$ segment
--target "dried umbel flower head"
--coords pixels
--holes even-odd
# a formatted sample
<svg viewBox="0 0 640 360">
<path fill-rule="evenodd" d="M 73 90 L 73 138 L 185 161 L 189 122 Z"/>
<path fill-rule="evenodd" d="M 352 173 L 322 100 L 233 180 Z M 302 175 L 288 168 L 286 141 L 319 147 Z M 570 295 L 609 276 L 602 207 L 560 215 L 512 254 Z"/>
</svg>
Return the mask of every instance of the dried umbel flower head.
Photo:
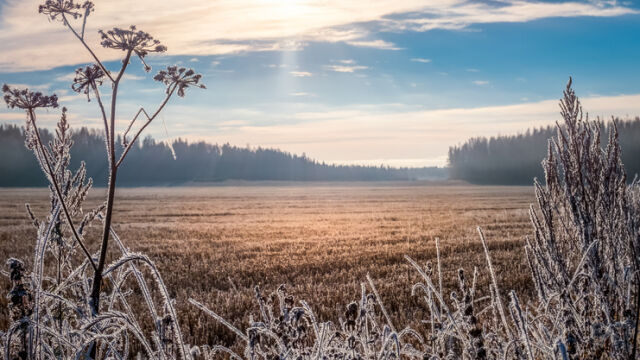
<svg viewBox="0 0 640 360">
<path fill-rule="evenodd" d="M 72 0 L 47 0 L 44 4 L 40 5 L 38 9 L 39 13 L 45 14 L 52 20 L 57 20 L 59 16 L 61 21 L 64 21 L 64 17 L 67 15 L 76 19 L 87 15 L 94 10 L 94 6 L 92 2 L 86 1 L 82 4 L 76 3 Z"/>
<path fill-rule="evenodd" d="M 102 40 L 101 45 L 106 48 L 117 49 L 134 52 L 140 59 L 143 63 L 146 71 L 150 71 L 151 69 L 144 61 L 144 57 L 150 53 L 155 52 L 159 53 L 167 51 L 167 47 L 161 44 L 159 40 L 155 39 L 148 33 L 137 30 L 133 24 L 129 30 L 114 28 L 105 32 L 101 30 L 98 32 L 101 34 Z"/>
<path fill-rule="evenodd" d="M 73 81 L 72 90 L 78 93 L 84 93 L 87 97 L 88 102 L 90 99 L 89 95 L 91 90 L 98 85 L 102 85 L 102 80 L 106 74 L 104 72 L 98 65 L 94 64 L 83 68 L 78 68 L 76 71 L 76 75 Z"/>
<path fill-rule="evenodd" d="M 206 89 L 205 85 L 200 83 L 202 76 L 201 74 L 196 74 L 193 69 L 178 68 L 177 66 L 170 66 L 165 70 L 161 70 L 154 76 L 154 80 L 161 82 L 167 86 L 167 94 L 176 89 L 178 90 L 178 96 L 184 97 L 186 88 L 194 86 L 202 89 Z"/>
<path fill-rule="evenodd" d="M 58 97 L 54 94 L 50 96 L 44 95 L 40 92 L 33 92 L 28 89 L 13 89 L 6 84 L 3 84 L 2 91 L 4 94 L 4 100 L 9 108 L 18 108 L 26 110 L 32 110 L 36 108 L 58 108 Z"/>
</svg>

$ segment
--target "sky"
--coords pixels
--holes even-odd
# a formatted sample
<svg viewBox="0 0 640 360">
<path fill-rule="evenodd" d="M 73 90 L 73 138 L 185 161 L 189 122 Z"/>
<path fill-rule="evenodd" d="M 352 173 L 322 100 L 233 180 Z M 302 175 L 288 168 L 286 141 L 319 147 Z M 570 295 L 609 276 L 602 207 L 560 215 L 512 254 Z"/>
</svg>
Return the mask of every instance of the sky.
<svg viewBox="0 0 640 360">
<path fill-rule="evenodd" d="M 559 118 L 558 102 L 569 76 L 590 117 L 634 117 L 640 114 L 640 3 L 631 1 L 411 0 L 135 0 L 95 0 L 95 11 L 87 20 L 87 41 L 112 72 L 119 69 L 122 52 L 100 47 L 98 30 L 135 25 L 166 44 L 168 52 L 146 58 L 153 69 L 148 75 L 138 60 L 133 60 L 119 92 L 118 129 L 121 133 L 141 106 L 152 112 L 164 97 L 164 87 L 151 79 L 164 66 L 176 64 L 201 72 L 208 89 L 189 89 L 185 98 L 174 97 L 160 117 L 144 133 L 164 142 L 178 138 L 241 146 L 277 148 L 329 163 L 404 166 L 445 166 L 448 148 L 472 137 L 524 132 L 528 128 L 554 124 Z M 75 69 L 91 63 L 88 53 L 63 25 L 37 13 L 38 0 L 0 0 L 0 82 L 58 95 L 69 111 L 72 126 L 101 127 L 101 119 L 95 104 L 69 88 Z M 24 124 L 25 114 L 1 107 L 0 123 Z M 39 125 L 52 129 L 60 113 L 53 110 L 39 114 Z"/>
</svg>

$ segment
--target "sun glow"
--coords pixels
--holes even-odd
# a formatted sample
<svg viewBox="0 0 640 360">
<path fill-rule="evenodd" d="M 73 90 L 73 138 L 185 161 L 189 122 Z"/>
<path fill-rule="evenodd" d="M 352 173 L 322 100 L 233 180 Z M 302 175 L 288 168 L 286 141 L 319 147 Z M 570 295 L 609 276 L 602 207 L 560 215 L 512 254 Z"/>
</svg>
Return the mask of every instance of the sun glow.
<svg viewBox="0 0 640 360">
<path fill-rule="evenodd" d="M 262 0 L 263 3 L 268 6 L 269 11 L 274 18 L 283 20 L 288 19 L 300 17 L 310 13 L 312 11 L 312 7 L 309 0 Z"/>
</svg>

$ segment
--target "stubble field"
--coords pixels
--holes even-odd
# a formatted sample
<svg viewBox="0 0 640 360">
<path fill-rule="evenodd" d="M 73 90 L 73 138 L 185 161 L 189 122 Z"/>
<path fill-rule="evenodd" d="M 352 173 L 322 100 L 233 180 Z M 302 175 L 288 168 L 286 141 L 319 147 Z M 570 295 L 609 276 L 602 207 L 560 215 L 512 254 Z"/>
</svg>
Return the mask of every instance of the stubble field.
<svg viewBox="0 0 640 360">
<path fill-rule="evenodd" d="M 344 311 L 346 305 L 360 296 L 360 284 L 370 274 L 396 327 L 411 326 L 420 331 L 426 313 L 420 299 L 411 296 L 411 286 L 418 276 L 402 257 L 406 254 L 423 264 L 428 261 L 436 262 L 435 238 L 440 238 L 444 288 L 455 291 L 456 270 L 461 267 L 471 272 L 476 265 L 480 270 L 479 285 L 484 288 L 488 281 L 484 256 L 476 227 L 481 226 L 485 232 L 502 290 L 514 289 L 527 297 L 529 274 L 522 250 L 524 237 L 532 232 L 528 216 L 529 204 L 533 202 L 533 187 L 438 186 L 419 183 L 378 183 L 374 184 L 305 184 L 127 189 L 118 189 L 114 227 L 130 250 L 146 253 L 155 261 L 175 299 L 183 330 L 190 343 L 232 345 L 235 339 L 232 333 L 188 303 L 188 297 L 195 298 L 240 328 L 244 328 L 251 314 L 259 313 L 253 288 L 258 284 L 264 293 L 271 293 L 281 284 L 285 284 L 290 294 L 307 301 L 321 320 L 337 321 Z M 0 259 L 20 258 L 30 264 L 36 231 L 26 213 L 23 203 L 30 202 L 36 215 L 44 216 L 48 209 L 48 192 L 44 189 L 0 189 Z M 8 311 L 5 296 L 0 296 L 0 328 L 6 328 Z M 105 189 L 94 189 L 84 211 L 102 201 Z M 100 226 L 96 222 L 87 236 L 95 250 Z M 0 275 L 0 289 L 5 295 L 9 288 L 9 280 Z"/>
</svg>

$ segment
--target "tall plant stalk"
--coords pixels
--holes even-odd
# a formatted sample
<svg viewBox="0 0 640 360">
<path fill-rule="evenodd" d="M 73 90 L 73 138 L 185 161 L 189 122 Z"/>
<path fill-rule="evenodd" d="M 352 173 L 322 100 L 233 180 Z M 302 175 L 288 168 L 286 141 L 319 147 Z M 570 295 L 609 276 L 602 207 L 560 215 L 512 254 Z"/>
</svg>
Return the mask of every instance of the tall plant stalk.
<svg viewBox="0 0 640 360">
<path fill-rule="evenodd" d="M 52 20 L 58 20 L 75 36 L 95 60 L 95 64 L 77 70 L 72 87 L 73 91 L 86 94 L 88 102 L 92 94 L 95 96 L 103 120 L 109 171 L 106 204 L 104 211 L 103 227 L 96 259 L 91 255 L 82 236 L 77 230 L 61 190 L 61 188 L 38 130 L 35 109 L 45 107 L 58 107 L 56 96 L 48 97 L 38 93 L 32 93 L 27 90 L 17 90 L 4 86 L 5 98 L 10 107 L 17 107 L 26 110 L 29 125 L 33 130 L 35 149 L 60 203 L 67 224 L 81 248 L 93 270 L 93 278 L 89 300 L 90 310 L 94 317 L 100 315 L 101 292 L 113 221 L 113 210 L 115 203 L 115 192 L 119 167 L 143 131 L 157 116 L 176 92 L 183 98 L 188 87 L 206 88 L 200 82 L 201 76 L 192 70 L 170 66 L 158 73 L 153 79 L 166 85 L 166 96 L 152 116 L 148 116 L 147 112 L 142 107 L 130 122 L 124 133 L 125 145 L 120 158 L 116 158 L 116 116 L 120 84 L 133 56 L 137 56 L 143 64 L 145 71 L 149 72 L 151 68 L 144 60 L 149 53 L 161 53 L 166 51 L 166 47 L 147 33 L 138 30 L 134 25 L 127 29 L 116 28 L 106 31 L 100 31 L 102 47 L 126 52 L 120 67 L 115 76 L 111 74 L 104 62 L 100 60 L 85 39 L 87 19 L 94 10 L 94 5 L 89 1 L 80 4 L 70 0 L 48 0 L 39 7 L 39 12 L 46 15 Z M 105 79 L 111 84 L 110 108 L 105 109 L 100 92 L 100 87 Z M 135 131 L 131 143 L 127 142 L 126 137 L 140 114 L 146 115 L 146 122 Z M 72 22 L 82 18 L 81 30 L 77 31 Z M 95 342 L 90 351 L 91 357 L 95 357 Z"/>
</svg>

